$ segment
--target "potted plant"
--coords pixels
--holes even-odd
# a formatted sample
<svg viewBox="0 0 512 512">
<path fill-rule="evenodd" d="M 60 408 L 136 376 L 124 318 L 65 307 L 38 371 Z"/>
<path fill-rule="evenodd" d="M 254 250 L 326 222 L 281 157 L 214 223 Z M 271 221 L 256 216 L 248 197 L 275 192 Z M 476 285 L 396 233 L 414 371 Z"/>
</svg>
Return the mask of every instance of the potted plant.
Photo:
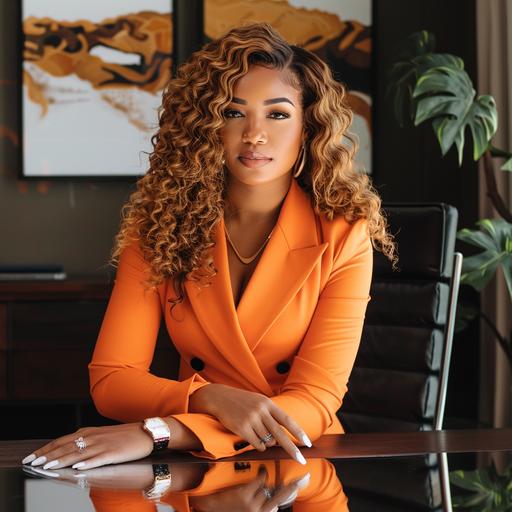
<svg viewBox="0 0 512 512">
<path fill-rule="evenodd" d="M 411 122 L 415 126 L 430 121 L 443 156 L 454 146 L 457 150 L 459 167 L 462 163 L 468 128 L 473 142 L 473 157 L 475 161 L 482 158 L 488 197 L 501 218 L 491 219 L 482 219 L 477 222 L 478 229 L 465 228 L 458 231 L 457 238 L 483 250 L 477 254 L 463 259 L 461 282 L 481 291 L 495 274 L 498 267 L 502 268 L 509 296 L 512 303 L 512 214 L 497 190 L 495 172 L 512 172 L 512 153 L 494 146 L 491 141 L 498 127 L 498 115 L 494 98 L 489 95 L 477 95 L 462 59 L 451 54 L 435 52 L 435 36 L 426 31 L 412 33 L 401 46 L 395 62 L 390 69 L 386 94 L 392 99 L 396 118 L 401 126 Z M 512 333 L 500 333 L 494 324 L 485 314 L 460 307 L 457 312 L 459 328 L 470 318 L 478 314 L 489 327 L 505 353 L 512 369 Z M 495 159 L 505 159 L 497 171 L 494 163 Z"/>
</svg>

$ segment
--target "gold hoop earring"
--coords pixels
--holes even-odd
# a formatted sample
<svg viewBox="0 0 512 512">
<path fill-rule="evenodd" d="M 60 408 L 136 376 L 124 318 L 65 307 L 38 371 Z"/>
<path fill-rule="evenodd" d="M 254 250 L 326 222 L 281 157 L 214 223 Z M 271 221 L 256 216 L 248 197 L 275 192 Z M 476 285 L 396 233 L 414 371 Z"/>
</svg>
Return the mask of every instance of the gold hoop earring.
<svg viewBox="0 0 512 512">
<path fill-rule="evenodd" d="M 303 169 L 305 161 L 305 146 L 303 143 L 302 148 L 302 156 L 300 165 L 298 169 L 294 174 L 293 176 L 296 178 L 300 175 Z"/>
</svg>

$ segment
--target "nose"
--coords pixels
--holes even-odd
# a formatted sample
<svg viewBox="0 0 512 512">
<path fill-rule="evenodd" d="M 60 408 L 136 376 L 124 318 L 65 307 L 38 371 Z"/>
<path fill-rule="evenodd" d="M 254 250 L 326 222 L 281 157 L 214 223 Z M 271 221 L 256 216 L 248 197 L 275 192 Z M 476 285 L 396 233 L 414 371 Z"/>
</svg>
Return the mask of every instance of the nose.
<svg viewBox="0 0 512 512">
<path fill-rule="evenodd" d="M 248 120 L 244 128 L 242 136 L 242 142 L 246 143 L 257 144 L 263 144 L 267 142 L 268 136 L 266 132 L 261 125 L 261 123 L 256 119 L 253 121 Z"/>
</svg>

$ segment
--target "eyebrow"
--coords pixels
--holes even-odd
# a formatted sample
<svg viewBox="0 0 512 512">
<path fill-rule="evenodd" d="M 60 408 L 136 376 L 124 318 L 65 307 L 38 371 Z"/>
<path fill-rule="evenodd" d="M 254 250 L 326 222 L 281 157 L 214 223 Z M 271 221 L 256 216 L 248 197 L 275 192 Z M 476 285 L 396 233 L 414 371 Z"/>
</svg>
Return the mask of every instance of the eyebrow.
<svg viewBox="0 0 512 512">
<path fill-rule="evenodd" d="M 291 105 L 295 107 L 295 106 L 292 101 L 285 97 L 277 97 L 279 98 L 268 99 L 263 102 L 264 105 L 269 105 L 282 102 L 287 102 L 291 104 Z M 239 104 L 246 105 L 247 101 L 240 98 L 234 97 L 232 100 L 233 103 L 237 103 Z"/>
</svg>

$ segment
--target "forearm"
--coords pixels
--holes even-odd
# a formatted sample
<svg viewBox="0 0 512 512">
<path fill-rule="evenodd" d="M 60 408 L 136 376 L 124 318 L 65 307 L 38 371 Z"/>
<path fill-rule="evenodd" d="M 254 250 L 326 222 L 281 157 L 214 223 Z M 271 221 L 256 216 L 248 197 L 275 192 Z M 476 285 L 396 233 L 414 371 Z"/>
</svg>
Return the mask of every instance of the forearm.
<svg viewBox="0 0 512 512">
<path fill-rule="evenodd" d="M 188 396 L 202 386 L 209 385 L 202 377 L 197 374 L 183 381 L 175 381 L 158 377 L 147 372 L 132 368 L 115 368 L 93 362 L 89 366 L 91 381 L 91 394 L 97 410 L 104 416 L 124 422 L 140 421 L 144 418 L 154 416 L 163 416 L 188 412 Z"/>
</svg>

